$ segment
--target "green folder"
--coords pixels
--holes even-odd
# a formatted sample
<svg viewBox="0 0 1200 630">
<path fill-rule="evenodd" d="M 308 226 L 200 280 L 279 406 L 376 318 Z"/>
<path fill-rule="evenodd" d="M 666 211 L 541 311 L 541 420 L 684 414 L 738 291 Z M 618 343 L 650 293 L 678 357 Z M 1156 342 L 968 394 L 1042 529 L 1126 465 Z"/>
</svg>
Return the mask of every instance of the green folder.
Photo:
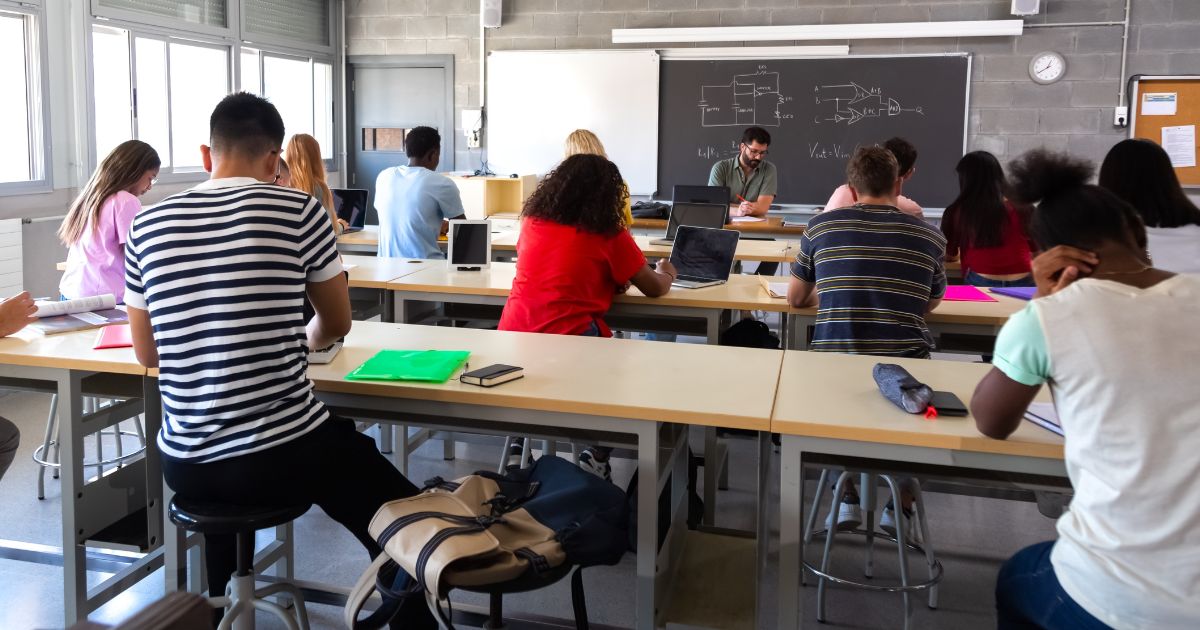
<svg viewBox="0 0 1200 630">
<path fill-rule="evenodd" d="M 454 351 L 432 350 L 419 351 L 405 350 L 382 350 L 347 375 L 346 380 L 415 381 L 442 383 L 447 381 L 466 361 L 470 351 Z"/>
</svg>

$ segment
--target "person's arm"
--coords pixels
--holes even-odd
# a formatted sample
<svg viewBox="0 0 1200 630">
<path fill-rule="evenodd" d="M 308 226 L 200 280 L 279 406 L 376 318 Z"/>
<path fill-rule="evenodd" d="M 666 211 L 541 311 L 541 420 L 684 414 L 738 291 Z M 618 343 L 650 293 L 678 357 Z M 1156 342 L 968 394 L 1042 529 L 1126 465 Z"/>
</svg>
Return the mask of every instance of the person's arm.
<svg viewBox="0 0 1200 630">
<path fill-rule="evenodd" d="M 346 275 L 338 272 L 335 276 L 320 282 L 307 282 L 305 288 L 308 298 L 314 309 L 315 314 L 308 324 L 306 330 L 309 350 L 318 350 L 326 347 L 348 334 L 351 328 L 352 318 Z"/>
<path fill-rule="evenodd" d="M 672 283 L 677 276 L 677 271 L 668 260 L 660 259 L 653 270 L 644 264 L 629 281 L 648 297 L 659 297 L 668 293 Z"/>
<path fill-rule="evenodd" d="M 1049 354 L 1035 303 L 1030 303 L 1022 310 L 1011 316 L 998 335 L 994 350 L 993 367 L 977 386 L 970 404 L 970 408 L 980 432 L 992 438 L 1005 439 L 1019 426 L 1025 412 L 1042 385 L 1050 376 Z"/>
<path fill-rule="evenodd" d="M 842 184 L 835 189 L 821 211 L 823 212 L 848 206 L 853 204 L 854 200 L 851 190 L 847 184 Z"/>
<path fill-rule="evenodd" d="M 774 195 L 760 195 L 755 201 L 745 201 L 740 204 L 738 208 L 740 213 L 734 216 L 748 216 L 761 217 L 766 216 L 774 199 Z"/>
<path fill-rule="evenodd" d="M 818 295 L 815 289 L 815 285 L 799 278 L 793 275 L 790 279 L 788 289 L 787 297 L 789 304 L 793 308 L 809 308 L 818 306 Z"/>
<path fill-rule="evenodd" d="M 819 294 L 816 288 L 815 262 L 813 257 L 817 247 L 810 236 L 815 220 L 813 219 L 801 237 L 798 252 L 795 260 L 791 264 L 791 277 L 788 290 L 788 303 L 794 308 L 807 308 L 819 305 Z"/>
<path fill-rule="evenodd" d="M 141 308 L 132 307 L 127 305 L 126 309 L 128 315 L 131 337 L 136 357 L 141 365 L 148 368 L 157 368 L 159 364 L 159 356 L 155 342 L 148 312 Z"/>
<path fill-rule="evenodd" d="M 34 314 L 38 308 L 27 290 L 0 302 L 0 337 L 4 337 L 17 332 L 37 319 Z"/>
<path fill-rule="evenodd" d="M 726 160 L 721 160 L 713 164 L 710 172 L 707 184 L 709 186 L 726 186 L 725 177 L 726 173 L 722 167 Z"/>
<path fill-rule="evenodd" d="M 971 411 L 975 418 L 977 427 L 982 434 L 995 439 L 1005 439 L 1018 428 L 1026 412 L 1042 385 L 1030 386 L 1013 380 L 1006 375 L 1000 369 L 993 367 L 984 377 L 977 386 L 971 401 Z"/>
<path fill-rule="evenodd" d="M 141 210 L 141 205 L 139 200 L 131 194 L 117 196 L 114 200 L 113 209 L 114 228 L 117 236 L 117 242 L 122 246 L 126 243 L 130 227 L 136 215 Z"/>
<path fill-rule="evenodd" d="M 1090 274 L 1099 262 L 1099 258 L 1092 252 L 1060 244 L 1038 255 L 1032 262 L 1032 272 L 1037 289 L 1035 297 L 1044 297 L 1055 293 L 1065 288 L 1080 278 Z"/>
<path fill-rule="evenodd" d="M 926 307 L 926 314 L 931 312 L 940 305 L 946 292 L 948 283 L 945 271 L 945 249 L 937 260 L 935 269 L 932 278 L 930 299 Z"/>
</svg>

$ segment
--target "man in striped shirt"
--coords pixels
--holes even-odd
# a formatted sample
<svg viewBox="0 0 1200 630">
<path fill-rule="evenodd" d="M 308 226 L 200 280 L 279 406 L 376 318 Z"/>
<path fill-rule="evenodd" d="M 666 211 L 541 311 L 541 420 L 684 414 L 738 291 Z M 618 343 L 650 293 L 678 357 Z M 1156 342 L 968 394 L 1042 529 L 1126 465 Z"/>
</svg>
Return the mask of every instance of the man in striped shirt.
<svg viewBox="0 0 1200 630">
<path fill-rule="evenodd" d="M 135 351 L 141 364 L 158 368 L 165 421 L 156 442 L 162 453 L 165 482 L 183 498 L 246 506 L 314 503 L 352 532 L 373 556 L 381 552 L 367 531 L 370 519 L 382 503 L 418 492 L 378 451 L 371 439 L 358 433 L 352 422 L 334 417 L 314 395 L 306 374 L 308 349 L 325 347 L 349 331 L 351 323 L 348 291 L 331 224 L 319 202 L 305 193 L 271 184 L 277 175 L 285 125 L 275 107 L 261 97 L 239 92 L 219 102 L 210 119 L 210 145 L 201 147 L 204 165 L 212 179 L 140 212 L 132 224 L 126 246 L 127 305 Z M 206 548 L 210 594 L 222 594 L 235 565 L 233 536 L 208 536 Z M 432 628 L 437 625 L 422 602 L 401 611 L 405 627 Z M 316 314 L 306 325 L 303 312 L 306 294 Z"/>
</svg>

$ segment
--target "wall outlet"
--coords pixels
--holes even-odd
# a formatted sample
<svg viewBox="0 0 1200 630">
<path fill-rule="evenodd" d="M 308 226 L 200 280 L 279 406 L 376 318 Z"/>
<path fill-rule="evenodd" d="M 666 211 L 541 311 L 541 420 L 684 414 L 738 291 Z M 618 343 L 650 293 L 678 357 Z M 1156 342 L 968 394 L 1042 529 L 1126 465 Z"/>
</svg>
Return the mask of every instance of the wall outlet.
<svg viewBox="0 0 1200 630">
<path fill-rule="evenodd" d="M 1128 127 L 1128 107 L 1124 106 L 1115 108 L 1114 119 L 1114 126 L 1119 127 Z"/>
<path fill-rule="evenodd" d="M 481 145 L 481 132 L 478 130 L 471 130 L 466 132 L 466 136 L 467 148 L 472 149 L 478 149 Z"/>
</svg>

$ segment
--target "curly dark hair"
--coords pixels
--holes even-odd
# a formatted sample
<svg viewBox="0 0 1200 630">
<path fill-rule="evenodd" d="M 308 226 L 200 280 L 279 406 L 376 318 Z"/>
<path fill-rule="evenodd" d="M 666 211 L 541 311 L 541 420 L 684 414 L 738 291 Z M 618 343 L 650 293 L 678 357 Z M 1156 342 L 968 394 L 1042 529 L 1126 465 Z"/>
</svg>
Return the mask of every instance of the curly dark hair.
<svg viewBox="0 0 1200 630">
<path fill-rule="evenodd" d="M 628 197 L 628 190 L 616 165 L 604 157 L 587 154 L 577 154 L 567 158 L 549 173 L 524 204 L 522 216 L 543 219 L 579 228 L 584 231 L 604 235 L 618 234 L 625 226 L 621 211 Z"/>
</svg>

